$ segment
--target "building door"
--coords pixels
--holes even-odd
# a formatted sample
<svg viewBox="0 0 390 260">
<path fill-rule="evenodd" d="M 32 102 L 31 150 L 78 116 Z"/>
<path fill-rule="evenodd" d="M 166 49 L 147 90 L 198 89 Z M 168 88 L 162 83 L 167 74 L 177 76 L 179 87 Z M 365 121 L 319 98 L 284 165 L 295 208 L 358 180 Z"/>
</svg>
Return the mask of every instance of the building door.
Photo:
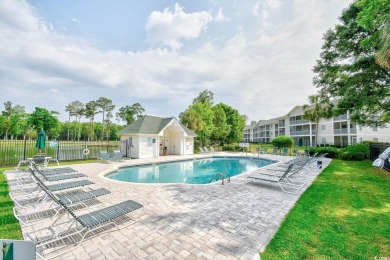
<svg viewBox="0 0 390 260">
<path fill-rule="evenodd" d="M 165 137 L 164 140 L 164 148 L 168 149 L 167 150 L 167 154 L 171 154 L 170 139 L 169 137 Z"/>
<path fill-rule="evenodd" d="M 127 153 L 127 157 L 131 157 L 132 152 L 131 154 L 131 152 L 133 147 L 132 137 L 129 137 L 128 140 L 127 151 L 126 155 Z"/>
<path fill-rule="evenodd" d="M 171 148 L 172 154 L 176 155 L 180 155 L 181 154 L 180 143 L 180 138 L 179 138 L 175 137 L 177 138 L 172 138 L 172 150 Z"/>
</svg>

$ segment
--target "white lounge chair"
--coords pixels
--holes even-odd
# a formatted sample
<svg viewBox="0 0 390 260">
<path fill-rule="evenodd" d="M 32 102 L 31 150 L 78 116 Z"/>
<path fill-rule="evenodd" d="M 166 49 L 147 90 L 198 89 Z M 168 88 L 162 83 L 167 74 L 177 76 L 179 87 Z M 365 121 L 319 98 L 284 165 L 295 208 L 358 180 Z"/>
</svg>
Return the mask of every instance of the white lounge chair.
<svg viewBox="0 0 390 260">
<path fill-rule="evenodd" d="M 293 164 L 290 164 L 287 169 L 286 168 L 282 175 L 279 175 L 268 172 L 261 172 L 247 177 L 248 182 L 258 181 L 267 182 L 275 182 L 279 185 L 283 192 L 294 194 L 296 194 L 303 186 L 306 182 L 304 182 L 291 178 L 291 174 L 293 170 Z"/>
</svg>

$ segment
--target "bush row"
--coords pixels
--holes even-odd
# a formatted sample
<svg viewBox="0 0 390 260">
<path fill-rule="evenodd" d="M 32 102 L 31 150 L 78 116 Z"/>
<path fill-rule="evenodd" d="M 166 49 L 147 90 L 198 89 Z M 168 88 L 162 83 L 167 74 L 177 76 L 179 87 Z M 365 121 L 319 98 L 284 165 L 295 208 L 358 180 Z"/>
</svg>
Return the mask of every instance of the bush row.
<svg viewBox="0 0 390 260">
<path fill-rule="evenodd" d="M 360 144 L 350 145 L 348 147 L 338 150 L 336 148 L 332 147 L 324 147 L 310 148 L 310 155 L 314 155 L 315 153 L 322 154 L 327 153 L 326 157 L 329 158 L 335 158 L 337 157 L 343 160 L 353 160 L 358 161 L 366 159 L 370 158 L 369 157 L 369 143 L 364 143 Z"/>
<path fill-rule="evenodd" d="M 369 144 L 367 143 L 361 143 L 363 144 L 359 144 L 351 145 L 339 151 L 339 158 L 343 159 L 344 160 L 353 160 L 358 161 L 366 159 L 370 158 L 369 157 Z"/>
<path fill-rule="evenodd" d="M 336 148 L 332 147 L 319 147 L 315 148 L 310 148 L 310 155 L 312 156 L 317 153 L 319 155 L 327 153 L 326 157 L 329 158 L 337 158 L 338 156 L 338 150 Z"/>
<path fill-rule="evenodd" d="M 227 145 L 229 146 L 224 146 L 222 147 L 222 151 L 237 151 L 241 148 L 237 145 Z"/>
<path fill-rule="evenodd" d="M 343 160 L 353 160 L 358 161 L 370 158 L 369 157 L 369 142 L 364 142 L 361 144 L 350 145 L 342 149 L 338 149 L 334 147 L 322 147 L 310 148 L 310 155 L 312 156 L 317 153 L 319 155 L 327 153 L 326 158 L 339 158 Z M 223 151 L 237 151 L 241 148 L 237 145 L 232 145 L 226 146 L 221 147 Z M 284 138 L 284 136 L 280 136 L 280 143 L 278 143 L 280 147 L 284 147 L 286 145 L 290 145 L 288 138 Z M 284 143 L 284 145 L 281 144 Z"/>
</svg>

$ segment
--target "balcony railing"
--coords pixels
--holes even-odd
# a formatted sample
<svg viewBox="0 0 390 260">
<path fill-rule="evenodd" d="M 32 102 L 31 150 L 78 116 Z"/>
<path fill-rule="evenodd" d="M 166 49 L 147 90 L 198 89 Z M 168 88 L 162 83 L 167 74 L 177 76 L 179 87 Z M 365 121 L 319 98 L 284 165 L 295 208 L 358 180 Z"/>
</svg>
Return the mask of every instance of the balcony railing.
<svg viewBox="0 0 390 260">
<path fill-rule="evenodd" d="M 334 129 L 334 134 L 348 134 L 348 129 Z"/>
<path fill-rule="evenodd" d="M 348 134 L 348 129 L 344 128 L 342 129 L 334 129 L 334 134 Z M 350 128 L 350 134 L 355 134 L 357 133 L 357 129 L 355 128 Z"/>
<path fill-rule="evenodd" d="M 290 131 L 290 135 L 310 135 L 310 131 Z"/>
<path fill-rule="evenodd" d="M 309 124 L 310 122 L 311 121 L 303 120 L 290 120 L 290 125 L 306 124 Z"/>
<path fill-rule="evenodd" d="M 345 115 L 341 115 L 333 117 L 333 121 L 339 121 L 348 120 L 348 118 L 347 114 L 343 114 Z"/>
</svg>

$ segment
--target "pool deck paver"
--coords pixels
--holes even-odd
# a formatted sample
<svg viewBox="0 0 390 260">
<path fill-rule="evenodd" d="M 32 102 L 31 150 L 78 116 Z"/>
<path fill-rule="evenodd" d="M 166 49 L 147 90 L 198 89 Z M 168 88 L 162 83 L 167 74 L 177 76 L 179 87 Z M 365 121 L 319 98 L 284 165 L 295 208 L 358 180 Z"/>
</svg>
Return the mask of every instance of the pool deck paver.
<svg viewBox="0 0 390 260">
<path fill-rule="evenodd" d="M 112 195 L 108 204 L 113 204 L 128 199 L 136 201 L 144 205 L 144 211 L 140 218 L 131 225 L 121 229 L 113 229 L 83 242 L 80 246 L 69 252 L 57 257 L 57 259 L 209 259 L 259 259 L 259 252 L 265 249 L 287 214 L 303 192 L 326 166 L 330 163 L 331 159 L 323 159 L 323 169 L 314 171 L 308 175 L 309 181 L 296 195 L 283 192 L 277 184 L 265 183 L 247 183 L 246 177 L 254 173 L 252 172 L 233 177 L 230 183 L 226 182 L 223 186 L 220 182 L 205 185 L 169 184 L 147 184 L 124 183 L 101 178 L 103 174 L 122 166 L 161 161 L 198 158 L 213 155 L 224 155 L 229 156 L 238 154 L 213 153 L 190 156 L 165 156 L 153 159 L 141 159 L 127 160 L 122 162 L 77 164 L 70 167 L 86 174 L 89 180 L 96 183 L 96 187 L 103 187 L 112 191 Z M 293 159 L 287 156 L 264 155 L 260 156 L 269 159 L 275 159 L 281 162 Z M 13 175 L 11 171 L 5 174 Z"/>
</svg>

